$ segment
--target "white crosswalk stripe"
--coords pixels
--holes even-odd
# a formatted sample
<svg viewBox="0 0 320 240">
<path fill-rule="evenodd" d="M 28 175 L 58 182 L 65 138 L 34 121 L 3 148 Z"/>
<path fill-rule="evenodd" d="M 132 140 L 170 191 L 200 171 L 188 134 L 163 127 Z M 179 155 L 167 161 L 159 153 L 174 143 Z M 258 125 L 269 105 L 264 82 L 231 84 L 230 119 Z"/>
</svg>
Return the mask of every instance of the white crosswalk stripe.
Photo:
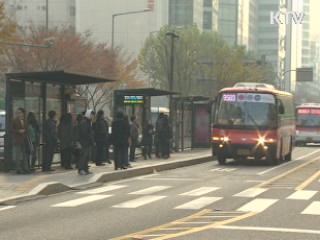
<svg viewBox="0 0 320 240">
<path fill-rule="evenodd" d="M 318 191 L 304 190 L 299 190 L 295 192 L 294 193 L 287 197 L 287 199 L 300 200 L 308 200 L 312 198 L 317 192 Z"/>
<path fill-rule="evenodd" d="M 73 200 L 68 201 L 53 205 L 51 206 L 54 207 L 75 207 L 89 203 L 100 200 L 110 197 L 114 196 L 112 195 L 92 195 L 88 196 L 80 198 Z"/>
<path fill-rule="evenodd" d="M 113 206 L 111 207 L 116 208 L 136 208 L 140 207 L 144 205 L 146 205 L 164 198 L 166 198 L 166 196 L 144 196 L 139 198 L 127 201 Z"/>
<path fill-rule="evenodd" d="M 129 193 L 127 194 L 142 194 L 140 195 L 152 194 L 156 192 L 157 192 L 173 187 L 171 186 L 155 186 L 151 187 L 137 191 Z"/>
<path fill-rule="evenodd" d="M 76 193 L 78 194 L 98 194 L 110 191 L 115 190 L 122 188 L 127 187 L 126 185 L 107 185 L 109 186 L 100 187 L 102 188 L 97 188 L 90 190 L 79 192 Z"/>
<path fill-rule="evenodd" d="M 236 168 L 215 168 L 209 171 L 215 171 L 226 172 L 230 172 L 236 170 Z"/>
<path fill-rule="evenodd" d="M 198 196 L 206 194 L 219 189 L 221 188 L 217 187 L 201 187 L 203 188 L 198 188 L 188 192 L 180 194 L 178 195 L 189 196 Z"/>
<path fill-rule="evenodd" d="M 15 208 L 17 206 L 3 206 L 5 207 L 0 207 L 0 211 L 3 211 Z"/>
<path fill-rule="evenodd" d="M 238 211 L 247 212 L 261 212 L 265 210 L 272 205 L 278 201 L 280 199 L 266 199 L 258 198 L 251 201 L 238 209 Z"/>
<path fill-rule="evenodd" d="M 320 215 L 320 201 L 315 201 L 311 203 L 301 214 L 316 215 Z"/>
<path fill-rule="evenodd" d="M 247 189 L 241 192 L 234 195 L 232 196 L 241 197 L 255 197 L 268 190 L 269 189 L 261 188 L 251 188 Z"/>
<path fill-rule="evenodd" d="M 196 209 L 200 209 L 219 200 L 223 198 L 221 197 L 201 197 L 199 198 L 186 203 L 179 206 L 175 207 L 175 209 L 190 209 L 194 210 Z"/>
</svg>

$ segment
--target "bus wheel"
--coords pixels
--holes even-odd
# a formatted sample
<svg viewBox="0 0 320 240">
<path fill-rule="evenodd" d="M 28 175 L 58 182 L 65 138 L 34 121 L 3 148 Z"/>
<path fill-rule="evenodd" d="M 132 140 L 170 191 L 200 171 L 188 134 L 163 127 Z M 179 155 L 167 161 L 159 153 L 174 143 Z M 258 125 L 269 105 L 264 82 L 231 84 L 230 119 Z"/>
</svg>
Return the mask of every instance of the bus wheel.
<svg viewBox="0 0 320 240">
<path fill-rule="evenodd" d="M 291 161 L 292 159 L 292 151 L 290 151 L 287 155 L 286 154 L 284 158 L 285 160 L 286 161 Z"/>
<path fill-rule="evenodd" d="M 222 153 L 218 153 L 217 156 L 218 161 L 220 165 L 225 165 L 226 163 L 226 156 Z"/>
<path fill-rule="evenodd" d="M 279 160 L 276 155 L 276 152 L 275 151 L 271 151 L 271 153 L 270 151 L 267 157 L 267 160 L 269 165 L 275 165 L 279 164 Z"/>
</svg>

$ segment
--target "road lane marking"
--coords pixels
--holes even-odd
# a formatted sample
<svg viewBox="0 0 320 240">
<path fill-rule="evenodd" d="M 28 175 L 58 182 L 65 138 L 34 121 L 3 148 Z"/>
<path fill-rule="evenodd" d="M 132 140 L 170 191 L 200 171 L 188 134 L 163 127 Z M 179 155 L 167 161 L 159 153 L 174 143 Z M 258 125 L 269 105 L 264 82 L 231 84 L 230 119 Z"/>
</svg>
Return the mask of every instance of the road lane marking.
<svg viewBox="0 0 320 240">
<path fill-rule="evenodd" d="M 85 204 L 100 200 L 110 197 L 114 196 L 112 195 L 92 195 L 88 196 L 73 200 L 53 205 L 51 206 L 54 207 L 76 207 Z"/>
<path fill-rule="evenodd" d="M 229 172 L 236 170 L 236 168 L 216 168 L 211 170 L 209 170 L 213 172 L 214 171 Z"/>
<path fill-rule="evenodd" d="M 223 225 L 225 226 L 221 226 L 215 227 L 218 229 L 231 230 L 235 230 L 254 231 L 259 231 L 274 232 L 293 233 L 309 234 L 313 234 L 320 235 L 320 231 L 319 230 L 303 229 L 298 229 L 284 228 L 280 228 L 262 227 L 244 226 L 227 226 Z"/>
<path fill-rule="evenodd" d="M 196 199 L 179 206 L 175 207 L 175 209 L 191 209 L 193 210 L 202 208 L 219 200 L 223 198 L 221 197 L 202 197 L 197 199 Z"/>
<path fill-rule="evenodd" d="M 203 231 L 209 230 L 210 229 L 214 229 L 220 226 L 221 226 L 246 219 L 256 215 L 258 213 L 253 212 L 249 212 L 249 213 L 244 214 L 234 218 L 222 221 L 207 225 L 208 226 L 196 227 L 186 231 L 173 234 L 169 234 L 163 237 L 161 237 L 153 239 L 154 240 L 158 240 L 173 239 L 179 237 L 188 235 Z"/>
<path fill-rule="evenodd" d="M 263 211 L 278 201 L 278 199 L 267 199 L 257 198 L 259 199 L 255 199 L 246 204 L 237 210 L 237 211 L 248 212 L 261 212 Z"/>
<path fill-rule="evenodd" d="M 137 208 L 144 205 L 157 201 L 161 199 L 166 198 L 166 196 L 144 196 L 139 198 L 125 202 L 112 206 L 114 208 Z"/>
<path fill-rule="evenodd" d="M 195 189 L 191 191 L 184 193 L 178 195 L 187 196 L 198 196 L 206 194 L 216 190 L 220 189 L 220 187 L 200 187 L 202 188 Z"/>
<path fill-rule="evenodd" d="M 259 173 L 256 174 L 258 175 L 262 175 L 269 172 L 281 167 L 285 166 L 289 164 L 294 163 L 294 161 L 290 161 L 290 162 L 285 163 L 274 167 Z M 296 159 L 295 160 L 295 161 L 300 160 L 304 158 L 308 157 L 320 151 L 320 149 L 317 150 L 306 155 L 300 157 Z"/>
<path fill-rule="evenodd" d="M 101 193 L 110 191 L 122 188 L 127 187 L 126 185 L 108 185 L 110 186 L 106 186 L 90 190 L 83 191 L 79 192 L 76 193 L 78 194 L 99 194 Z"/>
<path fill-rule="evenodd" d="M 287 176 L 293 172 L 294 172 L 314 162 L 319 160 L 320 158 L 320 157 L 318 157 L 310 161 L 304 163 L 283 173 L 272 178 L 268 180 L 263 182 L 255 187 L 258 188 L 262 188 L 267 185 L 275 181 Z"/>
<path fill-rule="evenodd" d="M 295 192 L 294 193 L 287 197 L 287 199 L 300 200 L 308 200 L 314 196 L 317 192 L 318 191 L 304 190 L 299 190 Z"/>
<path fill-rule="evenodd" d="M 3 207 L 0 207 L 0 211 L 3 211 L 15 208 L 17 206 L 7 206 Z"/>
<path fill-rule="evenodd" d="M 154 186 L 152 187 L 151 187 L 137 191 L 129 193 L 127 194 L 142 194 L 140 195 L 150 194 L 164 190 L 173 187 L 171 186 Z"/>
<path fill-rule="evenodd" d="M 309 205 L 301 214 L 316 215 L 320 215 L 320 201 L 315 201 Z"/>
<path fill-rule="evenodd" d="M 305 181 L 299 185 L 296 189 L 297 190 L 302 190 L 312 183 L 315 180 L 320 176 L 320 171 L 319 171 L 310 177 Z"/>
<path fill-rule="evenodd" d="M 268 190 L 269 189 L 263 188 L 251 188 L 247 189 L 241 192 L 234 195 L 232 196 L 243 197 L 255 197 Z"/>
</svg>

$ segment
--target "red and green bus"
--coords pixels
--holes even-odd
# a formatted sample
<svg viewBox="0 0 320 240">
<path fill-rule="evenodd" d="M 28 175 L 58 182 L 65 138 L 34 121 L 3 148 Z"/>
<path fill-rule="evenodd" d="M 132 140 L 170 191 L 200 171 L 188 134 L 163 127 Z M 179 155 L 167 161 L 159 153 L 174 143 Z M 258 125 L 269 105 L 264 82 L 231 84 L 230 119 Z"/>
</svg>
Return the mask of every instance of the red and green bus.
<svg viewBox="0 0 320 240">
<path fill-rule="evenodd" d="M 238 83 L 233 87 L 221 89 L 218 94 L 213 116 L 212 131 L 212 155 L 217 157 L 219 164 L 225 164 L 228 158 L 232 158 L 237 161 L 252 158 L 258 160 L 265 160 L 272 164 L 276 164 L 281 160 L 291 160 L 293 148 L 295 144 L 295 111 L 293 95 L 287 92 L 276 90 L 272 85 L 260 83 Z"/>
<path fill-rule="evenodd" d="M 320 143 L 320 103 L 304 103 L 302 104 L 297 106 L 296 109 L 296 145 L 305 145 L 309 143 Z"/>
</svg>

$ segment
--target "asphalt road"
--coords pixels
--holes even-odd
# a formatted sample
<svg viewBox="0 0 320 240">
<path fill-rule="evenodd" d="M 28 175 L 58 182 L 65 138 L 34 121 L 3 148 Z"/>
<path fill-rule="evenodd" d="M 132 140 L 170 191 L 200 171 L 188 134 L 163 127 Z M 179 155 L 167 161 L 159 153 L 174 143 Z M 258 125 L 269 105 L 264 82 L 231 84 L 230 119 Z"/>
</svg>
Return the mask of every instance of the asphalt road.
<svg viewBox="0 0 320 240">
<path fill-rule="evenodd" d="M 216 239 L 228 240 L 233 239 L 263 239 L 267 240 L 320 239 L 320 202 L 319 198 L 320 154 L 320 147 L 300 147 L 295 149 L 292 161 L 282 163 L 276 166 L 269 166 L 261 162 L 248 161 L 237 166 L 232 160 L 224 166 L 220 166 L 215 161 L 208 163 L 106 184 L 96 188 L 83 191 L 73 191 L 44 198 L 20 203 L 15 206 L 0 206 L 0 239 L 6 240 L 29 239 L 35 240 L 52 239 L 95 239 L 99 240 L 110 239 L 151 239 L 195 239 L 199 240 Z"/>
</svg>

